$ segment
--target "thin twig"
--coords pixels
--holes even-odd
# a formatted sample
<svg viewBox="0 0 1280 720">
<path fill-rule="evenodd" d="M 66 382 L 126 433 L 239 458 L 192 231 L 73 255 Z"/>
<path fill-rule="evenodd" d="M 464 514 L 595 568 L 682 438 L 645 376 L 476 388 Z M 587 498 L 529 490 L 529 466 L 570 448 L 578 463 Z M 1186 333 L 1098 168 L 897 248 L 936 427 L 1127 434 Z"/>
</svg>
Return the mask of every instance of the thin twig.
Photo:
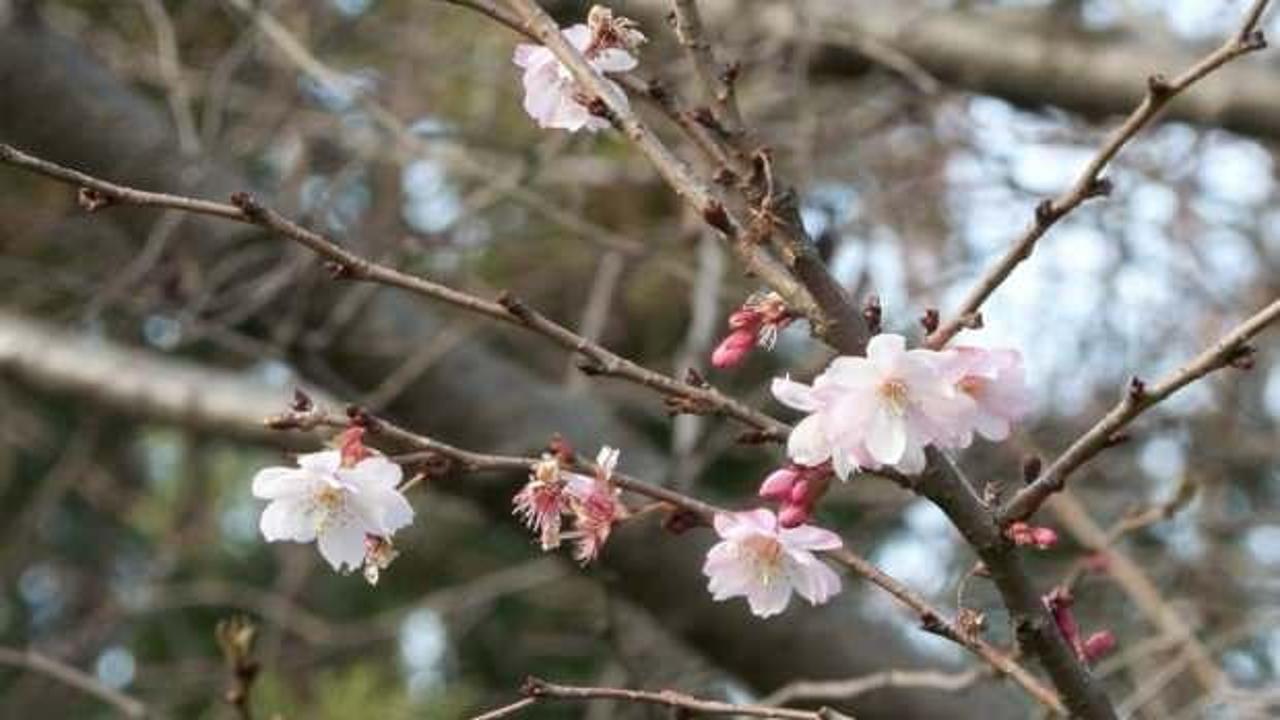
<svg viewBox="0 0 1280 720">
<path fill-rule="evenodd" d="M 0 162 L 19 167 L 81 188 L 81 201 L 91 211 L 115 204 L 176 209 L 264 227 L 311 250 L 329 262 L 330 271 L 338 278 L 371 282 L 412 292 L 511 325 L 523 327 L 547 338 L 569 351 L 583 355 L 587 362 L 582 368 L 589 373 L 621 378 L 655 390 L 680 402 L 673 406 L 684 412 L 698 412 L 730 416 L 761 432 L 764 439 L 784 439 L 789 426 L 709 386 L 690 384 L 641 366 L 585 338 L 528 307 L 521 301 L 508 295 L 492 301 L 374 262 L 346 249 L 329 238 L 281 216 L 246 193 L 236 193 L 229 204 L 164 193 L 150 192 L 118 185 L 24 153 L 8 145 L 0 144 Z"/>
<path fill-rule="evenodd" d="M 1143 412 L 1156 405 L 1186 386 L 1212 372 L 1247 358 L 1250 349 L 1247 343 L 1269 325 L 1280 318 L 1280 300 L 1277 300 L 1240 324 L 1191 361 L 1153 385 L 1143 383 L 1135 378 L 1118 403 L 1089 430 L 1078 439 L 1032 483 L 1018 492 L 1000 511 L 1001 525 L 1028 518 L 1054 493 L 1061 489 L 1070 474 L 1112 444 L 1117 433 Z"/>
<path fill-rule="evenodd" d="M 672 690 L 646 691 L 606 687 L 572 686 L 552 683 L 530 675 L 520 689 L 525 698 L 502 708 L 473 717 L 472 720 L 493 720 L 511 715 L 535 704 L 547 701 L 588 701 L 601 699 L 662 706 L 699 715 L 726 715 L 784 720 L 838 720 L 849 717 L 828 708 L 813 711 L 789 709 L 702 699 Z"/>
<path fill-rule="evenodd" d="M 991 676 L 989 671 L 974 669 L 957 672 L 946 672 L 931 670 L 912 670 L 892 669 L 850 679 L 821 681 L 803 680 L 790 683 L 780 688 L 761 700 L 761 704 L 779 706 L 802 701 L 827 700 L 849 700 L 874 691 L 889 688 L 921 688 L 949 692 L 959 692 L 972 687 L 983 679 Z"/>
<path fill-rule="evenodd" d="M 822 553 L 830 559 L 887 592 L 919 617 L 923 629 L 950 640 L 971 651 L 989 665 L 997 674 L 1010 677 L 1047 708 L 1060 713 L 1066 710 L 1054 692 L 1011 657 L 983 640 L 963 631 L 920 595 L 851 550 L 843 549 Z M 528 472 L 539 462 L 539 458 L 484 454 L 462 449 L 400 427 L 387 420 L 365 415 L 362 420 L 373 435 L 387 437 L 395 442 L 428 453 L 422 459 L 437 456 L 454 461 L 463 471 L 513 471 Z M 674 490 L 652 484 L 620 472 L 615 472 L 612 478 L 619 487 L 634 494 L 661 502 L 695 516 L 704 524 L 709 525 L 716 514 L 726 512 L 723 508 Z M 267 420 L 268 426 L 280 429 L 312 430 L 318 427 L 343 428 L 351 422 L 349 418 L 328 413 L 318 405 L 304 410 L 291 410 Z M 579 470 L 592 473 L 595 468 L 590 462 L 578 459 Z M 408 462 L 418 458 L 400 455 L 399 462 Z"/>
<path fill-rule="evenodd" d="M 145 718 L 149 714 L 146 705 L 140 701 L 105 685 L 92 676 L 64 663 L 31 650 L 22 650 L 0 647 L 0 663 L 25 669 L 42 674 L 94 697 L 112 706 L 127 718 Z"/>
<path fill-rule="evenodd" d="M 712 111 L 715 120 L 721 127 L 726 135 L 736 144 L 744 132 L 743 120 L 736 100 L 735 90 L 737 70 L 736 66 L 722 68 L 715 58 L 715 54 L 706 34 L 696 0 L 671 0 L 672 16 L 677 37 L 679 41 L 689 55 L 707 100 L 713 104 Z"/>
<path fill-rule="evenodd" d="M 956 311 L 954 317 L 927 337 L 926 346 L 936 349 L 943 347 L 978 315 L 984 302 L 1003 284 L 1018 265 L 1030 256 L 1040 238 L 1056 223 L 1089 199 L 1109 194 L 1112 185 L 1102 174 L 1111 162 L 1132 139 L 1157 116 L 1168 103 L 1195 83 L 1232 60 L 1265 47 L 1266 42 L 1258 26 L 1270 0 L 1255 0 L 1246 13 L 1241 28 L 1220 46 L 1173 80 L 1158 74 L 1148 77 L 1145 97 L 1119 127 L 1114 130 L 1085 167 L 1072 186 L 1056 198 L 1043 201 L 1036 207 L 1033 219 L 1006 253 L 987 269 Z"/>
</svg>

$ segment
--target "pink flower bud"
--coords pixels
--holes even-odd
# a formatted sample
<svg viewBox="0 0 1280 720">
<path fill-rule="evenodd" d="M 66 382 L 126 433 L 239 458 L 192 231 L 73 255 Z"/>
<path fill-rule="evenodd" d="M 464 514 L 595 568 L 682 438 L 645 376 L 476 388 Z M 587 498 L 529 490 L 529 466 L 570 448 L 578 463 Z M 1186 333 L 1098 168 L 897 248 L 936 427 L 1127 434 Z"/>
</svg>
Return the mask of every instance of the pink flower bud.
<svg viewBox="0 0 1280 720">
<path fill-rule="evenodd" d="M 1032 526 L 1025 522 L 1019 521 L 1006 526 L 1005 535 L 1017 546 L 1033 546 L 1039 549 L 1049 549 L 1058 542 L 1058 535 L 1052 528 Z"/>
<path fill-rule="evenodd" d="M 793 468 L 785 467 L 774 471 L 768 475 L 761 485 L 757 495 L 763 499 L 784 502 L 789 498 L 793 487 L 800 474 Z"/>
<path fill-rule="evenodd" d="M 1108 630 L 1092 633 L 1083 643 L 1082 651 L 1085 661 L 1091 663 L 1095 662 L 1111 652 L 1115 648 L 1117 641 L 1113 633 Z"/>
<path fill-rule="evenodd" d="M 786 504 L 780 510 L 778 517 L 780 526 L 788 529 L 797 527 L 806 523 L 810 518 L 810 510 L 808 507 L 794 504 Z"/>
<path fill-rule="evenodd" d="M 742 362 L 754 347 L 756 343 L 755 331 L 746 329 L 738 329 L 729 334 L 712 353 L 711 361 L 713 366 L 723 369 L 735 366 Z"/>
<path fill-rule="evenodd" d="M 731 314 L 728 321 L 729 327 L 733 330 L 751 330 L 754 335 L 762 321 L 761 313 L 754 309 L 740 309 Z"/>
<path fill-rule="evenodd" d="M 1058 536 L 1056 532 L 1050 528 L 1044 527 L 1035 527 L 1031 529 L 1031 538 L 1032 542 L 1037 548 L 1046 549 L 1053 547 L 1058 542 Z"/>
<path fill-rule="evenodd" d="M 809 505 L 812 499 L 811 495 L 813 488 L 813 484 L 809 480 L 802 477 L 796 481 L 792 487 L 788 500 L 790 504 L 801 505 Z"/>
</svg>

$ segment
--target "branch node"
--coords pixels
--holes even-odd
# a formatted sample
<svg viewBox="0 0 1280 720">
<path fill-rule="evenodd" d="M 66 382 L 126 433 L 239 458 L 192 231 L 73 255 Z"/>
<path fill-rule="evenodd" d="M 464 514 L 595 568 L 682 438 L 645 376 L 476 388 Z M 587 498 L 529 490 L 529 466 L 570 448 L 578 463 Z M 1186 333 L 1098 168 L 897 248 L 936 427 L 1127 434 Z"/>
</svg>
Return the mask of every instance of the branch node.
<svg viewBox="0 0 1280 720">
<path fill-rule="evenodd" d="M 1047 226 L 1053 222 L 1060 213 L 1051 199 L 1044 199 L 1035 206 L 1035 218 L 1037 225 L 1042 227 Z"/>
<path fill-rule="evenodd" d="M 1142 402 L 1147 396 L 1146 385 L 1143 380 L 1136 376 L 1131 379 L 1126 392 L 1126 400 L 1131 404 L 1137 404 Z"/>
<path fill-rule="evenodd" d="M 1243 51 L 1250 52 L 1261 50 L 1266 48 L 1268 44 L 1264 31 L 1260 29 L 1256 29 L 1243 35 L 1240 39 L 1240 45 Z"/>
<path fill-rule="evenodd" d="M 1161 100 L 1169 96 L 1173 92 L 1173 88 L 1166 77 L 1160 73 L 1151 74 L 1147 79 L 1147 84 L 1148 92 L 1153 100 Z"/>
<path fill-rule="evenodd" d="M 931 334 L 937 331 L 940 324 L 940 311 L 936 308 L 927 308 L 920 319 L 920 323 L 927 334 Z"/>
<path fill-rule="evenodd" d="M 1254 369 L 1256 362 L 1257 349 L 1254 345 L 1244 344 L 1232 350 L 1226 359 L 1226 364 L 1236 369 L 1246 371 Z"/>
<path fill-rule="evenodd" d="M 536 698 L 546 695 L 548 689 L 546 680 L 531 675 L 526 677 L 521 686 L 520 691 L 523 696 Z"/>
<path fill-rule="evenodd" d="M 883 310 L 879 296 L 875 294 L 868 295 L 863 304 L 862 314 L 869 334 L 873 336 L 882 333 L 882 326 Z"/>
<path fill-rule="evenodd" d="M 244 191 L 238 191 L 231 194 L 230 199 L 231 204 L 240 209 L 247 219 L 257 222 L 261 220 L 265 215 L 265 207 L 251 194 Z"/>
<path fill-rule="evenodd" d="M 702 209 L 702 214 L 704 221 L 727 236 L 732 236 L 733 231 L 728 214 L 723 204 L 717 200 L 710 200 Z"/>
<path fill-rule="evenodd" d="M 1091 179 L 1086 189 L 1085 194 L 1085 198 L 1104 197 L 1109 196 L 1112 192 L 1114 188 L 1113 182 L 1108 177 L 1096 177 Z"/>
<path fill-rule="evenodd" d="M 1030 455 L 1024 461 L 1022 467 L 1023 480 L 1025 484 L 1029 485 L 1039 478 L 1041 473 L 1043 464 L 1041 457 L 1034 455 Z"/>
<path fill-rule="evenodd" d="M 97 211 L 111 206 L 115 204 L 115 200 L 104 193 L 95 189 L 87 187 L 81 187 L 77 194 L 77 202 L 83 210 L 89 213 L 93 213 Z"/>
</svg>

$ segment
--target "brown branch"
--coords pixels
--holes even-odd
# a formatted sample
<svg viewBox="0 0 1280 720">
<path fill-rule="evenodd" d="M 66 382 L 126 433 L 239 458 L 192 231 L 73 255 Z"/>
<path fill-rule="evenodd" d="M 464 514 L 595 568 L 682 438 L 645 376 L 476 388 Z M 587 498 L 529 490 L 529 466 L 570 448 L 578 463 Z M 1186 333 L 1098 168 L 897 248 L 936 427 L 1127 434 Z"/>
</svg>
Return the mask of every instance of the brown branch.
<svg viewBox="0 0 1280 720">
<path fill-rule="evenodd" d="M 1159 114 L 1168 103 L 1195 83 L 1232 60 L 1265 47 L 1266 43 L 1258 24 L 1270 0 L 1255 0 L 1247 12 L 1241 28 L 1219 47 L 1171 81 L 1159 74 L 1148 77 L 1145 97 L 1120 126 L 1113 131 L 1070 188 L 1057 197 L 1040 203 L 1036 208 L 1032 221 L 1004 255 L 987 269 L 956 311 L 954 317 L 929 335 L 925 346 L 935 349 L 943 347 L 966 326 L 965 318 L 975 317 L 985 302 L 1007 279 L 1018 265 L 1030 256 L 1039 240 L 1055 224 L 1089 199 L 1109 194 L 1112 183 L 1101 175 L 1111 162 L 1132 139 Z"/>
<path fill-rule="evenodd" d="M 0 647 L 0 664 L 9 665 L 45 675 L 63 684 L 92 696 L 110 705 L 123 715 L 130 718 L 145 718 L 149 714 L 145 704 L 103 684 L 92 676 L 64 663 L 31 650 L 22 650 Z"/>
<path fill-rule="evenodd" d="M 563 36 L 556 23 L 535 0 L 513 0 L 512 5 L 522 17 L 525 30 L 556 55 L 584 91 L 599 99 L 615 123 L 633 144 L 644 154 L 666 183 L 712 227 L 723 235 L 748 272 L 759 278 L 783 297 L 792 309 L 810 319 L 816 332 L 822 335 L 831 324 L 805 285 L 746 232 L 741 223 L 731 215 L 724 200 L 710 184 L 697 176 L 685 162 L 675 155 L 631 109 L 616 86 L 605 80 Z"/>
<path fill-rule="evenodd" d="M 1135 378 L 1120 401 L 1090 429 L 1078 439 L 1033 482 L 1018 492 L 1000 511 L 1001 525 L 1028 518 L 1054 493 L 1061 489 L 1069 475 L 1112 444 L 1117 433 L 1139 415 L 1184 387 L 1214 371 L 1246 359 L 1252 350 L 1246 343 L 1280 317 L 1280 300 L 1277 300 L 1233 329 L 1191 361 L 1153 385 L 1143 383 Z"/>
<path fill-rule="evenodd" d="M 849 700 L 868 693 L 887 688 L 915 688 L 951 692 L 959 692 L 969 689 L 985 678 L 990 677 L 991 672 L 975 669 L 952 673 L 930 670 L 909 670 L 893 669 L 850 679 L 822 681 L 801 680 L 791 683 L 773 692 L 761 701 L 762 705 L 786 705 L 801 701 L 826 700 Z"/>
<path fill-rule="evenodd" d="M 923 629 L 952 641 L 972 652 L 992 667 L 997 674 L 1010 677 L 1047 708 L 1061 713 L 1065 708 L 1053 692 L 1014 659 L 983 640 L 963 631 L 920 595 L 851 550 L 844 548 L 822 554 L 885 591 L 918 616 Z M 424 457 L 401 456 L 396 459 L 403 462 L 434 456 L 443 457 L 457 463 L 459 469 L 472 472 L 487 471 L 529 471 L 539 462 L 539 458 L 483 454 L 462 449 L 400 427 L 382 418 L 376 418 L 357 411 L 357 417 L 373 435 L 387 437 L 395 442 L 428 454 Z M 612 479 L 621 488 L 636 495 L 655 500 L 694 516 L 703 524 L 709 525 L 716 514 L 726 512 L 723 508 L 668 488 L 652 484 L 620 472 L 615 472 Z M 310 430 L 318 427 L 341 428 L 350 425 L 351 418 L 331 414 L 317 406 L 302 410 L 292 410 L 267 420 L 267 425 L 274 428 Z M 579 457 L 576 469 L 592 473 L 594 465 Z"/>
<path fill-rule="evenodd" d="M 682 401 L 678 406 L 682 411 L 724 415 L 761 431 L 766 439 L 782 439 L 789 429 L 787 425 L 709 386 L 686 383 L 636 364 L 552 321 L 509 295 L 493 302 L 369 260 L 346 249 L 329 238 L 281 216 L 246 193 L 236 193 L 228 204 L 163 193 L 149 192 L 112 183 L 24 153 L 8 145 L 0 144 L 0 162 L 22 168 L 81 188 L 82 203 L 91 211 L 118 204 L 172 209 L 257 225 L 310 249 L 328 262 L 335 277 L 369 282 L 394 287 L 508 324 L 524 327 L 587 359 L 586 372 L 628 380 Z"/>
<path fill-rule="evenodd" d="M 834 720 L 849 719 L 845 714 L 826 708 L 815 711 L 799 710 L 707 700 L 670 690 L 654 691 L 643 691 L 618 688 L 575 686 L 556 684 L 530 675 L 525 681 L 521 689 L 524 698 L 504 707 L 472 717 L 472 720 L 494 720 L 512 715 L 525 708 L 548 701 L 574 701 L 609 700 L 661 706 L 691 714 L 704 715 L 726 715 L 784 720 Z"/>
<path fill-rule="evenodd" d="M 734 143 L 742 139 L 745 129 L 735 94 L 737 66 L 720 67 L 706 34 L 696 0 L 671 0 L 672 11 L 671 15 L 678 40 L 689 55 L 700 83 L 708 101 L 713 104 L 712 111 L 715 120 Z"/>
</svg>

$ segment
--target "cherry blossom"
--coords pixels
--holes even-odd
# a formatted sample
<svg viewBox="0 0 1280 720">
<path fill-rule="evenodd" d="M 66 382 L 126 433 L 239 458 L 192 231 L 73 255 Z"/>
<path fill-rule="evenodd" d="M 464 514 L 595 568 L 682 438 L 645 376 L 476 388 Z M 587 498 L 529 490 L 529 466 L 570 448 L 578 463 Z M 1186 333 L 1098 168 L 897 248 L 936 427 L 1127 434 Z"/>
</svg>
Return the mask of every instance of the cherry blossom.
<svg viewBox="0 0 1280 720">
<path fill-rule="evenodd" d="M 870 340 L 866 357 L 838 356 L 810 387 L 786 378 L 775 379 L 772 392 L 782 403 L 811 414 L 794 427 L 788 441 L 788 454 L 795 463 L 815 466 L 830 460 L 838 476 L 845 478 L 857 467 L 874 468 L 887 464 L 910 474 L 922 471 L 925 465 L 924 447 L 940 439 L 960 436 L 971 421 L 974 402 L 947 379 L 940 353 L 922 349 L 907 350 L 902 335 L 880 334 Z"/>
<path fill-rule="evenodd" d="M 260 530 L 267 541 L 316 542 L 322 556 L 337 572 L 359 569 L 366 560 L 366 539 L 371 536 L 388 541 L 395 532 L 411 523 L 414 515 L 412 507 L 397 488 L 402 476 L 401 468 L 382 455 L 370 454 L 355 462 L 343 463 L 344 450 L 335 449 L 298 456 L 297 467 L 271 467 L 258 471 L 252 482 L 253 496 L 270 501 L 260 517 Z"/>
<path fill-rule="evenodd" d="M 711 362 L 716 368 L 729 368 L 741 363 L 754 347 L 773 348 L 780 332 L 794 319 L 780 295 L 774 292 L 754 293 L 729 319 L 730 332 L 712 353 Z"/>
<path fill-rule="evenodd" d="M 610 535 L 613 524 L 627 515 L 626 509 L 619 500 L 620 489 L 613 483 L 612 476 L 621 453 L 616 449 L 604 445 L 598 454 L 596 472 L 593 477 L 575 473 L 567 473 L 566 486 L 575 525 L 570 536 L 575 542 L 574 557 L 584 565 L 596 558 Z"/>
<path fill-rule="evenodd" d="M 951 447 L 968 447 L 974 431 L 991 441 L 1002 441 L 1010 435 L 1012 424 L 1025 416 L 1031 407 L 1031 396 L 1026 381 L 1021 354 L 1015 350 L 958 346 L 945 353 L 946 372 L 958 390 L 972 399 L 975 409 L 971 417 L 971 425 L 945 441 Z"/>
<path fill-rule="evenodd" d="M 513 497 L 514 514 L 523 517 L 528 527 L 538 533 L 543 551 L 559 548 L 561 538 L 562 516 L 569 511 L 568 497 L 565 491 L 565 483 L 559 459 L 547 452 L 532 469 L 529 482 Z"/>
<path fill-rule="evenodd" d="M 709 579 L 709 589 L 716 602 L 740 596 L 747 598 L 751 612 L 761 618 L 780 614 L 788 606 L 793 590 L 814 605 L 822 604 L 840 591 L 841 585 L 838 575 L 815 555 L 815 551 L 836 549 L 842 545 L 840 538 L 832 532 L 810 525 L 788 528 L 781 527 L 773 512 L 764 508 L 742 512 L 716 514 L 713 526 L 722 540 L 708 552 L 703 571 Z"/>
<path fill-rule="evenodd" d="M 584 564 L 595 559 L 609 537 L 614 523 L 628 514 L 619 498 L 620 490 L 611 479 L 621 453 L 616 449 L 604 445 L 598 454 L 596 472 L 591 476 L 563 470 L 564 459 L 560 453 L 546 453 L 533 467 L 529 481 L 513 498 L 514 514 L 522 517 L 528 526 L 538 534 L 542 550 L 547 551 L 559 547 L 563 538 L 575 541 L 574 557 Z M 571 518 L 572 528 L 567 531 L 562 530 L 565 516 Z"/>
<path fill-rule="evenodd" d="M 584 94 L 568 69 L 544 46 L 533 44 L 519 44 L 514 51 L 513 62 L 524 70 L 523 83 L 525 92 L 524 109 L 543 128 L 564 129 L 573 132 L 585 129 L 593 132 L 610 127 L 609 121 L 593 113 L 584 102 Z M 602 18 L 593 11 L 590 25 L 577 24 L 562 30 L 565 39 L 583 54 L 592 67 L 602 74 L 627 72 L 635 68 L 639 62 L 629 51 L 645 39 L 624 19 Z M 626 95 L 618 85 L 605 77 L 625 103 Z"/>
</svg>

